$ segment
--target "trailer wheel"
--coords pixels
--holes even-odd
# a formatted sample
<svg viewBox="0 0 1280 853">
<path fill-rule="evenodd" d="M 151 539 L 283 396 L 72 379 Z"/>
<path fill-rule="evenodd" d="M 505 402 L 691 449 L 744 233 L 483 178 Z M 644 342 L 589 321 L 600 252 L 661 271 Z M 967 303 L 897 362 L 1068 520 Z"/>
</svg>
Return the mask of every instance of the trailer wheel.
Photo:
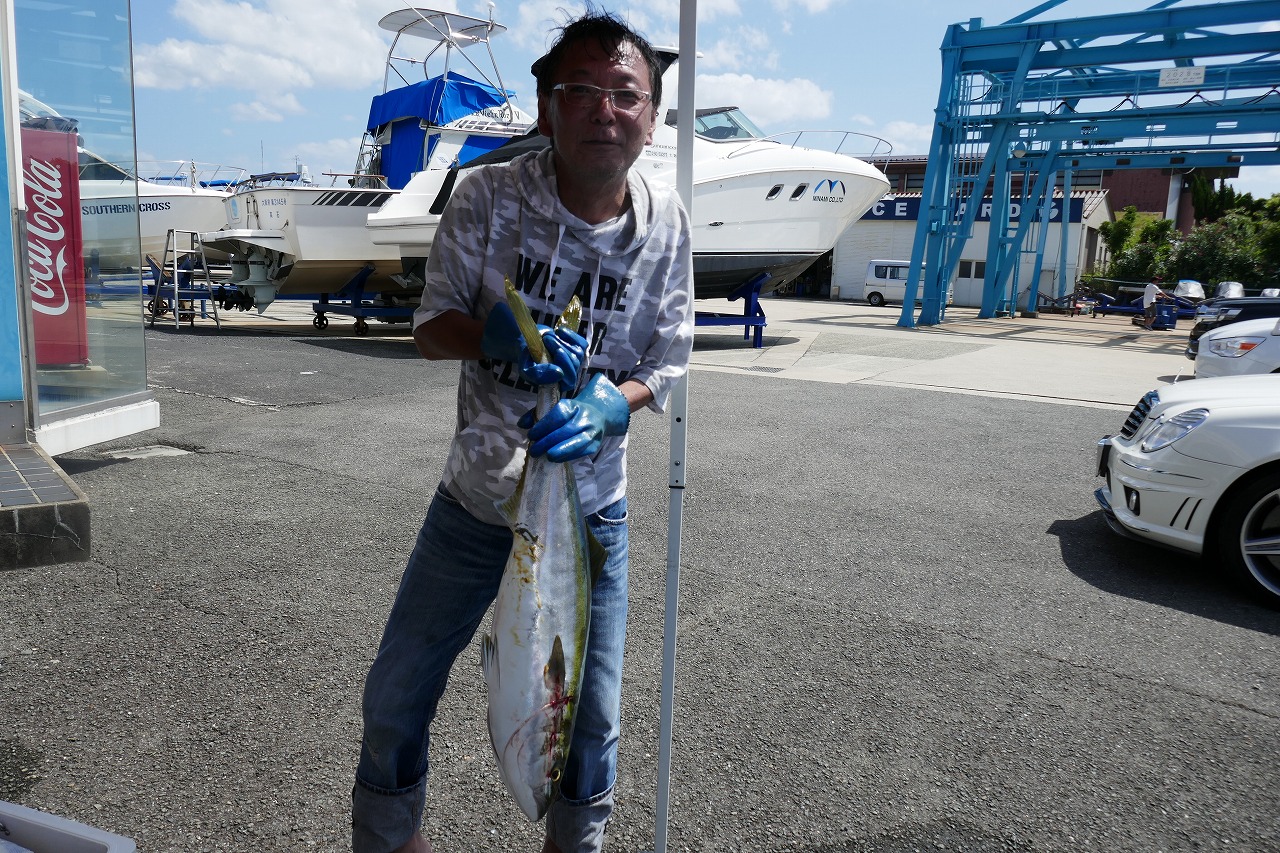
<svg viewBox="0 0 1280 853">
<path fill-rule="evenodd" d="M 323 314 L 317 314 L 313 319 L 313 324 L 316 329 L 321 330 L 325 329 L 329 324 L 327 317 Z"/>
<path fill-rule="evenodd" d="M 358 318 L 355 322 L 354 329 L 355 333 L 359 336 L 366 336 L 369 332 L 369 324 L 362 318 Z"/>
</svg>

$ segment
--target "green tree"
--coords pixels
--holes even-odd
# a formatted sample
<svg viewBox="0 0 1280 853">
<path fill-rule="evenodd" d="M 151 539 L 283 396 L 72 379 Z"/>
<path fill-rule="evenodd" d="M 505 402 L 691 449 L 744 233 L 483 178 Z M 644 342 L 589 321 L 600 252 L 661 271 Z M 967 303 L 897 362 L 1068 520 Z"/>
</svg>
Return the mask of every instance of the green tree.
<svg viewBox="0 0 1280 853">
<path fill-rule="evenodd" d="M 1112 221 L 1103 222 L 1099 227 L 1099 232 L 1110 258 L 1117 258 L 1125 248 L 1133 234 L 1138 217 L 1136 206 L 1130 205 L 1124 208 L 1121 216 Z"/>
<path fill-rule="evenodd" d="M 1235 190 L 1224 181 L 1219 181 L 1217 187 L 1212 179 L 1206 177 L 1200 172 L 1193 172 L 1189 181 L 1195 222 L 1215 221 L 1238 205 Z"/>
<path fill-rule="evenodd" d="M 1263 277 L 1259 262 L 1259 253 L 1256 241 L 1257 225 L 1249 215 L 1241 212 L 1228 212 L 1219 219 L 1199 225 L 1175 246 L 1168 259 L 1167 267 L 1171 279 L 1191 278 L 1208 285 L 1225 280 L 1249 283 L 1261 281 Z"/>
<path fill-rule="evenodd" d="M 1262 282 L 1274 286 L 1280 283 L 1280 220 L 1271 220 L 1258 223 L 1256 242 L 1258 253 L 1258 260 Z M 1280 196 L 1275 196 L 1272 200 L 1280 200 Z"/>
<path fill-rule="evenodd" d="M 1135 282 L 1169 279 L 1168 259 L 1174 248 L 1175 226 L 1173 220 L 1151 220 L 1143 225 L 1137 235 L 1122 251 L 1115 255 L 1108 269 L 1108 277 Z"/>
</svg>

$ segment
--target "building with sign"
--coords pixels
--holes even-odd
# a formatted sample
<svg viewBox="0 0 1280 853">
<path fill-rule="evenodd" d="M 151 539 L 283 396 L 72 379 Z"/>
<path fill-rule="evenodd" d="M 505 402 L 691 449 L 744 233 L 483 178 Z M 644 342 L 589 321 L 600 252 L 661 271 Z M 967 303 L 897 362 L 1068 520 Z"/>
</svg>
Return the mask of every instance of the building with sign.
<svg viewBox="0 0 1280 853">
<path fill-rule="evenodd" d="M 1106 190 L 1073 190 L 1064 229 L 1061 193 L 1054 198 L 1046 219 L 1042 210 L 1030 211 L 1036 233 L 1028 245 L 1035 247 L 1042 232 L 1045 244 L 1044 262 L 1040 272 L 1040 293 L 1051 297 L 1074 290 L 1079 277 L 1100 267 L 1106 257 L 1098 226 L 1112 218 Z M 923 197 L 918 193 L 887 194 L 842 235 L 833 251 L 830 295 L 843 300 L 860 299 L 868 262 L 873 259 L 910 259 Z M 952 288 L 954 306 L 981 307 L 986 265 L 985 258 L 992 202 L 989 196 L 981 201 L 971 235 L 963 253 Z M 1019 293 L 1027 292 L 1036 261 L 1033 255 L 1022 259 Z M 1065 272 L 1058 270 L 1064 231 L 1067 243 Z M 1011 203 L 1011 220 L 1019 221 L 1023 213 L 1016 198 Z M 963 208 L 956 210 L 957 217 L 965 213 Z"/>
</svg>

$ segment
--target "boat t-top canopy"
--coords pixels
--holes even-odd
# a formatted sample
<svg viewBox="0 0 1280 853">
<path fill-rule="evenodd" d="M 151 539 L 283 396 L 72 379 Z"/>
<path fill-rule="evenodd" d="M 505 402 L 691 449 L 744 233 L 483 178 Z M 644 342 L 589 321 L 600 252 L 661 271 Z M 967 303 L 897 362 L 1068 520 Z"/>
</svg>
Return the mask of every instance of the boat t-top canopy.
<svg viewBox="0 0 1280 853">
<path fill-rule="evenodd" d="M 505 31 L 505 27 L 492 21 L 451 12 L 445 12 L 421 8 L 407 8 L 387 14 L 379 22 L 379 26 L 400 36 L 409 35 L 433 41 L 449 42 L 458 47 L 466 47 L 472 44 L 487 41 L 491 35 Z"/>
<path fill-rule="evenodd" d="M 493 20 L 424 8 L 410 7 L 387 14 L 379 22 L 380 28 L 396 34 L 389 49 L 384 73 L 383 92 L 389 91 L 392 73 L 408 86 L 411 82 L 401 68 L 421 66 L 420 73 L 424 79 L 432 76 L 427 67 L 433 56 L 443 53 L 443 76 L 449 75 L 451 55 L 457 52 L 484 81 L 494 88 L 506 92 L 489 42 L 493 35 L 503 32 L 507 29 Z M 434 43 L 422 57 L 396 56 L 396 50 L 403 36 L 410 36 Z M 481 43 L 489 53 L 488 71 L 480 66 L 463 50 Z"/>
</svg>

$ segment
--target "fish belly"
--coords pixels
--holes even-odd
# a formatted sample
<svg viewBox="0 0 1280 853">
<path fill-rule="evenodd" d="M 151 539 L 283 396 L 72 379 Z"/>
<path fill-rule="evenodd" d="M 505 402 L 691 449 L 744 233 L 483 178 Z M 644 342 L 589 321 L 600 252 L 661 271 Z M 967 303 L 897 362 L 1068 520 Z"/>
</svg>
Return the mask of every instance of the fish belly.
<svg viewBox="0 0 1280 853">
<path fill-rule="evenodd" d="M 568 465 L 532 458 L 527 461 L 513 522 L 513 544 L 494 607 L 491 632 L 485 643 L 484 662 L 488 693 L 488 723 L 501 777 L 524 813 L 532 820 L 540 820 L 555 797 L 569 747 L 583 668 L 587 631 L 589 626 L 590 574 L 586 528 L 571 471 Z"/>
</svg>

